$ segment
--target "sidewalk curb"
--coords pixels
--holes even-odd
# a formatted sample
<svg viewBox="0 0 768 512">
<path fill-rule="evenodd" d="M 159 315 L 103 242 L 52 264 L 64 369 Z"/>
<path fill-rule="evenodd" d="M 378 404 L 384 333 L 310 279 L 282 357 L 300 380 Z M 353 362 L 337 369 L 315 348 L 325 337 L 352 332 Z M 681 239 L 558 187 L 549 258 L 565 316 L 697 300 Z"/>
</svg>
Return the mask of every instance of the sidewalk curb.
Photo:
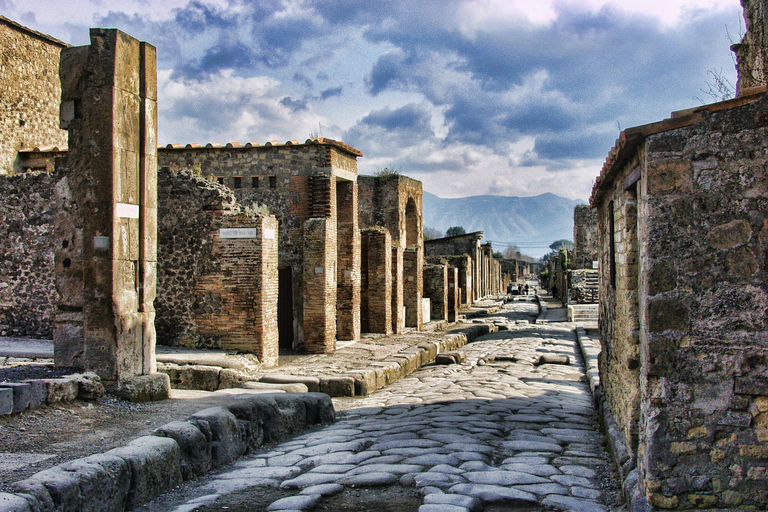
<svg viewBox="0 0 768 512">
<path fill-rule="evenodd" d="M 612 455 L 618 469 L 623 491 L 628 505 L 628 512 L 650 512 L 655 510 L 650 504 L 641 488 L 635 462 L 630 456 L 600 385 L 599 368 L 598 364 L 600 351 L 582 326 L 577 326 L 575 330 L 578 344 L 585 363 L 587 378 L 594 402 L 602 416 Z"/>
<path fill-rule="evenodd" d="M 311 426 L 335 422 L 335 412 L 330 397 L 322 393 L 294 393 L 254 394 L 246 392 L 232 393 L 232 402 L 226 407 L 214 407 L 201 410 L 183 421 L 175 421 L 159 427 L 154 434 L 136 439 L 125 446 L 61 464 L 37 473 L 26 479 L 13 484 L 14 493 L 0 493 L 0 512 L 44 512 L 86 510 L 107 512 L 129 510 L 180 484 L 233 461 L 266 443 L 272 443 L 295 435 Z"/>
</svg>

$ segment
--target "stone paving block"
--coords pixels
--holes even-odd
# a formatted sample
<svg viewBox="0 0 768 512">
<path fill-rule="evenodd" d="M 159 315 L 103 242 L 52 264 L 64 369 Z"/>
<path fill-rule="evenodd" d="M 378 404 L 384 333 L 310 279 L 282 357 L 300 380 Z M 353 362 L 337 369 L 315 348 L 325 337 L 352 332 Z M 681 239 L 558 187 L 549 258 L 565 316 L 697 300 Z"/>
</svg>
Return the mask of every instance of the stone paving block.
<svg viewBox="0 0 768 512">
<path fill-rule="evenodd" d="M 426 495 L 423 500 L 423 505 L 450 505 L 463 508 L 470 512 L 480 512 L 483 507 L 482 501 L 477 498 L 469 496 L 465 496 L 460 494 L 435 493 Z"/>
<path fill-rule="evenodd" d="M 332 397 L 350 397 L 355 395 L 355 383 L 353 377 L 343 376 L 328 376 L 319 378 L 319 388 L 320 392 L 325 393 Z"/>
<path fill-rule="evenodd" d="M 266 511 L 308 510 L 315 506 L 321 495 L 306 495 L 301 495 L 288 497 L 280 499 L 274 502 L 267 507 Z"/>
<path fill-rule="evenodd" d="M 29 409 L 36 409 L 46 402 L 47 394 L 47 387 L 44 381 L 39 379 L 35 379 L 33 380 L 27 380 L 23 382 L 30 384 L 31 387 L 30 392 L 30 396 Z"/>
<path fill-rule="evenodd" d="M 227 464 L 235 460 L 246 452 L 246 441 L 241 434 L 236 417 L 223 407 L 213 407 L 198 412 L 189 417 L 189 421 L 201 431 L 209 430 L 211 437 L 211 463 L 214 468 Z"/>
<path fill-rule="evenodd" d="M 153 434 L 157 436 L 173 438 L 179 446 L 181 459 L 180 466 L 182 477 L 185 481 L 205 473 L 212 468 L 211 441 L 193 422 L 183 421 L 174 421 L 161 426 Z"/>
<path fill-rule="evenodd" d="M 0 512 L 33 512 L 28 501 L 22 497 L 14 494 L 6 493 L 0 493 Z"/>
<path fill-rule="evenodd" d="M 13 394 L 13 413 L 17 413 L 26 410 L 29 406 L 32 399 L 33 390 L 31 384 L 27 383 L 13 383 L 5 382 L 0 384 L 0 388 L 4 388 L 11 389 Z"/>
<path fill-rule="evenodd" d="M 179 446 L 173 439 L 154 436 L 146 436 L 134 440 L 126 446 L 108 451 L 105 455 L 114 455 L 127 461 L 131 469 L 131 487 L 127 499 L 126 509 L 133 509 L 181 483 L 182 479 L 180 467 L 181 455 Z"/>
<path fill-rule="evenodd" d="M 77 481 L 83 504 L 83 510 L 124 510 L 127 504 L 131 483 L 131 471 L 128 462 L 119 457 L 105 454 L 97 454 L 61 465 L 62 470 L 73 473 Z"/>
<path fill-rule="evenodd" d="M 8 415 L 13 413 L 13 389 L 11 388 L 0 387 L 0 415 Z"/>
<path fill-rule="evenodd" d="M 57 379 L 47 379 L 44 381 L 47 387 L 47 395 L 46 402 L 50 404 L 63 402 L 67 403 L 71 402 L 77 398 L 78 390 L 78 385 L 77 381 L 71 378 L 59 378 Z"/>
<path fill-rule="evenodd" d="M 318 377 L 310 376 L 299 376 L 280 374 L 274 374 L 268 374 L 261 377 L 260 382 L 283 384 L 298 383 L 306 385 L 309 392 L 320 392 L 320 380 Z"/>
<path fill-rule="evenodd" d="M 449 493 L 462 494 L 478 498 L 485 502 L 492 503 L 500 503 L 521 506 L 535 504 L 537 503 L 537 497 L 533 494 L 501 486 L 477 484 L 457 484 L 448 489 Z"/>
<path fill-rule="evenodd" d="M 378 389 L 376 375 L 375 371 L 367 369 L 348 373 L 348 375 L 354 379 L 355 392 L 355 396 L 367 396 Z"/>
<path fill-rule="evenodd" d="M 583 499 L 557 495 L 551 495 L 542 500 L 542 504 L 553 509 L 571 512 L 607 512 L 608 508 L 592 501 Z"/>
</svg>

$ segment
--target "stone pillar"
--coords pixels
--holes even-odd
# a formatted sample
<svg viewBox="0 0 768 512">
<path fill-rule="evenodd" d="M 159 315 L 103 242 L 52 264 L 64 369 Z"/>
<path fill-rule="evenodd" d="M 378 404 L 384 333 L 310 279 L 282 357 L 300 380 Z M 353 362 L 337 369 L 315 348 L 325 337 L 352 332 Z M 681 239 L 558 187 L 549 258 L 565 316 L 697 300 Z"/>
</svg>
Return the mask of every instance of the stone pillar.
<svg viewBox="0 0 768 512">
<path fill-rule="evenodd" d="M 363 265 L 361 311 L 363 327 L 366 332 L 392 334 L 392 256 L 391 237 L 387 228 L 370 228 L 362 231 Z"/>
<path fill-rule="evenodd" d="M 360 248 L 361 240 L 358 225 L 357 184 L 353 181 L 338 181 L 336 185 L 337 244 L 338 264 L 337 284 L 338 288 L 337 301 L 337 338 L 344 340 L 359 340 L 361 328 L 360 307 L 360 265 L 361 253 Z"/>
<path fill-rule="evenodd" d="M 423 294 L 425 298 L 430 298 L 431 320 L 448 320 L 448 266 L 445 264 L 425 264 L 423 268 L 424 282 Z"/>
<path fill-rule="evenodd" d="M 115 29 L 90 29 L 91 46 L 62 49 L 60 72 L 62 83 L 61 127 L 69 130 L 69 186 L 78 217 L 75 227 L 82 225 L 83 303 L 83 364 L 86 370 L 98 373 L 108 390 L 131 400 L 140 401 L 167 398 L 170 388 L 167 375 L 156 373 L 154 313 L 157 255 L 156 59 L 155 48 Z"/>
<path fill-rule="evenodd" d="M 746 27 L 746 33 L 740 42 L 731 46 L 731 50 L 735 52 L 737 62 L 736 66 L 738 77 L 736 90 L 738 97 L 752 88 L 768 85 L 768 81 L 766 73 L 768 69 L 768 44 L 766 38 L 768 23 L 768 7 L 765 0 L 741 0 Z"/>
<path fill-rule="evenodd" d="M 404 266 L 403 249 L 397 245 L 391 248 L 392 258 L 392 331 L 396 334 L 402 334 L 405 326 L 404 303 Z"/>
<path fill-rule="evenodd" d="M 421 248 L 416 245 L 405 250 L 403 256 L 403 274 L 404 278 L 403 293 L 403 299 L 406 310 L 405 325 L 408 327 L 415 327 L 418 331 L 423 328 L 422 310 L 421 301 L 423 294 L 423 258 Z"/>
<path fill-rule="evenodd" d="M 303 319 L 304 341 L 303 348 L 309 353 L 333 353 L 336 347 L 336 299 L 337 293 L 336 270 L 336 252 L 328 249 L 335 246 L 335 239 L 328 231 L 335 231 L 329 225 L 333 219 L 325 218 L 311 218 L 304 223 L 303 276 Z"/>
</svg>

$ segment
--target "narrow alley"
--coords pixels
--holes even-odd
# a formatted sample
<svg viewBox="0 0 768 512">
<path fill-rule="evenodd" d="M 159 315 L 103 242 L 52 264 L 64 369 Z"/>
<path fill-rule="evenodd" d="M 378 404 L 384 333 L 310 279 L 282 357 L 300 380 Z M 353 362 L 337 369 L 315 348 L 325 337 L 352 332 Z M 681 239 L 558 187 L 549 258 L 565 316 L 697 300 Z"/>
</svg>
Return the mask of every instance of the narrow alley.
<svg viewBox="0 0 768 512">
<path fill-rule="evenodd" d="M 603 441 L 572 324 L 535 324 L 537 305 L 520 297 L 484 320 L 497 323 L 500 330 L 477 339 L 463 348 L 466 362 L 449 365 L 431 364 L 366 398 L 336 398 L 337 423 L 249 455 L 234 464 L 153 501 L 142 509 L 154 511 L 258 511 L 265 510 L 346 511 L 369 510 L 406 512 L 455 511 L 548 510 L 593 511 L 617 510 L 619 496 Z"/>
</svg>

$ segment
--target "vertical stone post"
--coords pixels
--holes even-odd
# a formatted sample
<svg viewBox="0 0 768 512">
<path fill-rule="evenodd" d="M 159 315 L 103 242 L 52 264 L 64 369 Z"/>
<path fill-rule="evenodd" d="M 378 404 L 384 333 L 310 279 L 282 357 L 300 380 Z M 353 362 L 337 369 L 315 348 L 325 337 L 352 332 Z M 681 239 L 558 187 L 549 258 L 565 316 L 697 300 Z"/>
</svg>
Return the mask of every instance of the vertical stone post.
<svg viewBox="0 0 768 512">
<path fill-rule="evenodd" d="M 155 352 L 154 307 L 157 251 L 156 64 L 155 48 L 115 29 L 90 29 L 91 46 L 63 49 L 60 70 L 62 85 L 61 127 L 69 130 L 69 186 L 82 231 L 83 298 L 83 362 L 85 369 L 98 373 L 108 390 L 133 401 L 166 399 L 170 388 L 167 375 L 155 373 Z"/>
<path fill-rule="evenodd" d="M 403 249 L 398 246 L 394 246 L 391 251 L 392 253 L 392 331 L 396 334 L 402 334 L 405 326 L 405 318 L 403 310 L 404 306 L 404 266 Z"/>
<path fill-rule="evenodd" d="M 358 194 L 356 182 L 339 180 L 336 185 L 337 244 L 338 264 L 337 284 L 338 288 L 337 299 L 337 338 L 344 340 L 359 340 L 361 328 L 360 307 L 360 260 L 361 256 L 360 245 L 360 233 L 358 219 Z"/>
</svg>

